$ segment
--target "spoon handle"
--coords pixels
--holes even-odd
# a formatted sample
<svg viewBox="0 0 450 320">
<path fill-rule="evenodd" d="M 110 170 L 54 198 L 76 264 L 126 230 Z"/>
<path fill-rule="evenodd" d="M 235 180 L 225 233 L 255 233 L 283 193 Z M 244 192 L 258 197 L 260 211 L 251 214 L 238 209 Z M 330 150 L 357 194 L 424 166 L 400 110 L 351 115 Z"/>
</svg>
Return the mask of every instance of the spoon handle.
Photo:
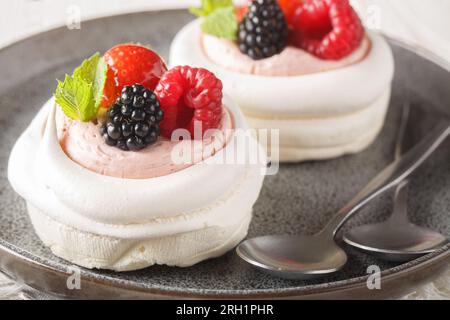
<svg viewBox="0 0 450 320">
<path fill-rule="evenodd" d="M 408 222 L 407 206 L 408 188 L 408 178 L 399 183 L 396 187 L 394 201 L 393 211 L 388 221 L 394 225 L 400 225 Z M 410 111 L 410 106 L 409 102 L 405 102 L 403 106 L 400 124 L 395 147 L 394 156 L 394 160 L 399 160 L 404 152 L 403 148 L 403 144 L 405 139 L 409 117 Z"/>
<path fill-rule="evenodd" d="M 327 225 L 322 232 L 326 232 L 335 236 L 344 223 L 356 212 L 368 203 L 368 202 L 382 193 L 397 185 L 415 171 L 445 140 L 450 133 L 450 122 L 446 121 L 439 124 L 423 139 L 400 158 L 389 165 L 366 185 L 360 192 L 335 215 Z"/>
</svg>

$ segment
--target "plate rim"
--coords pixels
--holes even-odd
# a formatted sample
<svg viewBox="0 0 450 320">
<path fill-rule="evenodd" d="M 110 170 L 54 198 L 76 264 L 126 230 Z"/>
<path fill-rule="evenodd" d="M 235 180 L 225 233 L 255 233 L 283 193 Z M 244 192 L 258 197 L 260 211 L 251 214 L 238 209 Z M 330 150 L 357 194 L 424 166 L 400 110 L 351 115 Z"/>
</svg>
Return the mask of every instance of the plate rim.
<svg viewBox="0 0 450 320">
<path fill-rule="evenodd" d="M 331 282 L 281 289 L 234 290 L 198 289 L 189 289 L 177 290 L 158 287 L 144 287 L 133 281 L 115 279 L 105 274 L 100 278 L 94 277 L 81 268 L 81 283 L 83 284 L 107 286 L 111 289 L 117 289 L 160 298 L 205 299 L 259 299 L 282 298 L 304 298 L 310 296 L 317 296 L 355 290 L 367 290 L 367 284 L 368 275 Z M 405 277 L 416 275 L 422 270 L 432 266 L 447 266 L 450 262 L 450 242 L 435 252 L 418 258 L 412 261 L 381 271 L 382 282 L 384 287 L 390 286 L 396 281 Z M 47 272 L 65 279 L 70 275 L 59 268 L 57 263 L 46 264 L 39 257 L 6 242 L 0 238 L 0 257 L 7 258 L 9 266 L 18 262 L 30 270 L 38 270 Z M 0 269 L 14 279 L 13 270 L 0 265 Z M 34 286 L 25 281 L 25 283 L 35 289 L 42 290 L 42 285 Z M 66 296 L 63 292 L 50 292 L 54 294 Z M 31 257 L 20 253 L 25 252 L 33 257 Z M 439 276 L 439 272 L 433 276 Z"/>
</svg>

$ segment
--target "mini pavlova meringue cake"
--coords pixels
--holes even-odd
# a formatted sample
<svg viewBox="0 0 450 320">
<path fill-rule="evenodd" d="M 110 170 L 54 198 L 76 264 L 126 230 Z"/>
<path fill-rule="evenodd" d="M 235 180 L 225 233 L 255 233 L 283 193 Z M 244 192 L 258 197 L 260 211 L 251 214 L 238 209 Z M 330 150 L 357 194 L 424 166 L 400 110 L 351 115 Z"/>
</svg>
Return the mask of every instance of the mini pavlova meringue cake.
<svg viewBox="0 0 450 320">
<path fill-rule="evenodd" d="M 248 126 L 240 110 L 232 100 L 222 95 L 222 83 L 214 74 L 205 69 L 186 66 L 167 69 L 165 63 L 156 53 L 144 46 L 133 44 L 122 44 L 111 48 L 102 56 L 98 53 L 85 60 L 72 74 L 59 81 L 54 97 L 45 104 L 15 144 L 9 159 L 8 178 L 15 191 L 25 199 L 32 223 L 38 236 L 56 255 L 80 266 L 121 271 L 140 269 L 155 264 L 165 264 L 171 266 L 189 266 L 206 259 L 219 256 L 231 249 L 246 236 L 252 213 L 252 208 L 259 194 L 264 177 L 266 163 L 265 154 L 251 134 L 241 138 L 238 134 L 246 131 Z M 250 161 L 250 154 L 258 153 L 259 161 Z"/>
<path fill-rule="evenodd" d="M 224 84 L 224 90 L 234 98 L 242 109 L 250 124 L 255 128 L 278 129 L 280 133 L 280 161 L 297 161 L 326 159 L 361 151 L 372 143 L 382 128 L 389 103 L 395 62 L 390 48 L 383 36 L 373 32 L 366 32 L 357 14 L 347 0 L 255 0 L 242 7 L 234 7 L 232 1 L 204 0 L 203 7 L 191 9 L 200 18 L 186 25 L 173 40 L 170 55 L 170 64 L 187 64 L 211 70 L 221 78 Z"/>
</svg>

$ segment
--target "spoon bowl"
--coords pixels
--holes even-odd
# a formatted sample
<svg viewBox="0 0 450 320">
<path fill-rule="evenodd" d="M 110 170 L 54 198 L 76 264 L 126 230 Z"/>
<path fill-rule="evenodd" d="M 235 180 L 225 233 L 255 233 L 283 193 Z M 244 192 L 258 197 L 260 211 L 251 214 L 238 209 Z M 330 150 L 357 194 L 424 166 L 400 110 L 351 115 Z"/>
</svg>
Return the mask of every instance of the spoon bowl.
<svg viewBox="0 0 450 320">
<path fill-rule="evenodd" d="M 336 244 L 332 237 L 323 233 L 311 236 L 267 236 L 250 239 L 242 243 L 237 247 L 236 252 L 242 259 L 256 267 L 277 276 L 289 279 L 300 279 L 305 280 L 320 277 L 340 270 L 347 263 L 347 256 L 343 250 Z"/>
<path fill-rule="evenodd" d="M 365 225 L 350 230 L 344 237 L 345 242 L 359 250 L 385 260 L 396 262 L 404 262 L 409 261 L 436 250 L 448 240 L 444 236 L 430 229 L 418 226 L 410 222 L 408 215 L 407 208 L 408 188 L 409 182 L 407 179 L 398 185 L 395 193 L 393 211 L 389 219 L 381 223 Z M 410 110 L 409 104 L 407 102 L 404 106 L 399 131 L 397 138 L 395 152 L 395 159 L 400 159 L 402 152 Z"/>
<path fill-rule="evenodd" d="M 396 262 L 406 262 L 417 258 L 425 254 L 431 253 L 443 245 L 448 241 L 443 235 L 427 228 L 421 227 L 411 223 L 400 224 L 392 223 L 389 219 L 385 222 L 361 226 L 354 228 L 344 235 L 345 242 L 361 251 L 368 253 L 381 259 Z"/>
</svg>

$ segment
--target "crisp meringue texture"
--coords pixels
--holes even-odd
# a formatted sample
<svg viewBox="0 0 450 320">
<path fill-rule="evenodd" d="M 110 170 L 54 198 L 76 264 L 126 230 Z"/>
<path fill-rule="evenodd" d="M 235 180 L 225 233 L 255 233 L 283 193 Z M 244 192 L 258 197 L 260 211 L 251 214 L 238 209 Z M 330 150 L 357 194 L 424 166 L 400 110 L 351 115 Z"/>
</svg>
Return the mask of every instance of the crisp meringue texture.
<svg viewBox="0 0 450 320">
<path fill-rule="evenodd" d="M 279 131 L 282 138 L 280 146 L 272 146 L 272 152 L 278 152 L 279 158 L 286 162 L 329 159 L 351 153 L 356 153 L 362 151 L 375 140 L 383 125 L 389 102 L 390 94 L 390 88 L 388 88 L 379 98 L 370 105 L 362 110 L 338 117 L 309 119 L 292 117 L 287 119 L 265 118 L 247 116 L 250 125 L 256 128 L 278 129 L 283 128 Z"/>
<path fill-rule="evenodd" d="M 163 176 L 147 179 L 125 179 L 102 175 L 91 171 L 74 162 L 64 153 L 58 140 L 55 117 L 56 109 L 52 98 L 44 106 L 14 146 L 9 159 L 8 178 L 13 188 L 26 200 L 30 216 L 36 231 L 43 241 L 55 254 L 76 264 L 89 268 L 101 268 L 122 271 L 142 268 L 155 264 L 165 264 L 177 266 L 188 266 L 208 258 L 218 256 L 229 250 L 245 237 L 250 220 L 252 207 L 259 194 L 265 174 L 265 160 L 258 144 L 251 138 L 250 148 L 245 145 L 249 140 L 237 139 L 234 134 L 232 139 L 226 146 L 211 157 L 180 171 Z M 238 107 L 226 97 L 224 103 L 233 117 L 235 128 L 248 129 L 247 124 Z M 245 154 L 241 163 L 221 164 L 223 157 L 233 156 Z M 248 156 L 250 152 L 258 152 L 261 161 L 252 164 Z"/>
<path fill-rule="evenodd" d="M 190 65 L 206 68 L 214 72 L 224 82 L 224 90 L 237 101 L 253 127 L 265 129 L 270 128 L 279 130 L 280 142 L 280 161 L 298 161 L 333 158 L 348 153 L 360 152 L 373 141 L 382 126 L 390 98 L 390 90 L 394 72 L 394 62 L 391 49 L 383 37 L 373 32 L 368 32 L 367 37 L 370 42 L 370 50 L 361 61 L 332 70 L 319 69 L 313 74 L 309 68 L 308 74 L 283 76 L 272 76 L 237 72 L 221 66 L 211 60 L 205 52 L 203 35 L 200 29 L 200 20 L 195 20 L 184 27 L 173 40 L 170 53 L 170 65 Z M 374 118 L 367 122 L 369 113 Z M 214 46 L 216 55 L 218 55 L 218 46 Z M 229 56 L 224 50 L 222 57 Z M 290 65 L 292 61 L 285 61 L 286 65 Z M 252 68 L 253 72 L 258 69 Z"/>
</svg>

